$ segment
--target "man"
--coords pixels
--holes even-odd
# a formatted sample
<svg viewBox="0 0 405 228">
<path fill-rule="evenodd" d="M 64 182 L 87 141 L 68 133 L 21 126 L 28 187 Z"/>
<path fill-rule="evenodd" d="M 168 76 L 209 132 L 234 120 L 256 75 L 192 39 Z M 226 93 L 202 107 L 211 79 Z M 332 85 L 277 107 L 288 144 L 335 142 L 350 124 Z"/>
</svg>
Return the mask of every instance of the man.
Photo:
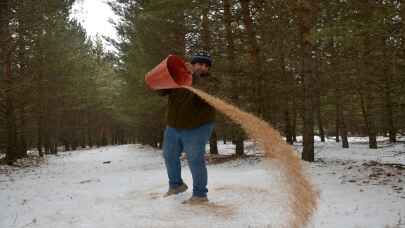
<svg viewBox="0 0 405 228">
<path fill-rule="evenodd" d="M 181 175 L 181 166 L 180 157 L 183 150 L 186 154 L 193 181 L 193 193 L 191 198 L 182 203 L 194 204 L 203 203 L 208 201 L 207 196 L 207 171 L 204 154 L 205 154 L 205 148 L 214 127 L 215 109 L 209 105 L 195 94 L 185 89 L 174 89 L 172 90 L 164 91 L 162 95 L 169 95 L 168 100 L 167 126 L 164 133 L 163 152 L 169 180 L 169 189 L 165 196 L 169 196 L 181 193 L 187 190 L 188 186 L 183 181 Z M 206 52 L 199 52 L 192 56 L 191 65 L 188 65 L 193 76 L 193 87 L 199 88 L 205 91 L 210 90 L 214 86 L 212 78 L 209 74 L 209 69 L 212 63 L 211 56 Z"/>
</svg>

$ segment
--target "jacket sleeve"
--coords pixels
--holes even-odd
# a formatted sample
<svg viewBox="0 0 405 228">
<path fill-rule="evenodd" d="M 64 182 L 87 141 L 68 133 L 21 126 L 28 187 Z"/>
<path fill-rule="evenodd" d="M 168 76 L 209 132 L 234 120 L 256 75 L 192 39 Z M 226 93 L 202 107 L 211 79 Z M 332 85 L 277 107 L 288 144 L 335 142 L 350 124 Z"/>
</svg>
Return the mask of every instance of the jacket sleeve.
<svg viewBox="0 0 405 228">
<path fill-rule="evenodd" d="M 160 96 L 165 96 L 170 94 L 172 90 L 170 89 L 164 89 L 160 90 L 157 90 L 156 93 Z"/>
</svg>

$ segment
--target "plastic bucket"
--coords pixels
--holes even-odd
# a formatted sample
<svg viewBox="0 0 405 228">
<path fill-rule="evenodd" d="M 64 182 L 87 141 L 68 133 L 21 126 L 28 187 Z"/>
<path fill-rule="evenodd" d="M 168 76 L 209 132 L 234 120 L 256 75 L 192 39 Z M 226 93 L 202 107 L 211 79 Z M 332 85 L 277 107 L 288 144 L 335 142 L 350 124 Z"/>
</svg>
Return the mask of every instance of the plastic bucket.
<svg viewBox="0 0 405 228">
<path fill-rule="evenodd" d="M 151 90 L 169 89 L 178 88 L 185 85 L 190 87 L 192 84 L 192 76 L 188 70 L 186 66 L 184 61 L 180 58 L 174 55 L 170 55 L 165 59 L 158 65 L 145 75 L 145 79 L 146 83 Z"/>
</svg>

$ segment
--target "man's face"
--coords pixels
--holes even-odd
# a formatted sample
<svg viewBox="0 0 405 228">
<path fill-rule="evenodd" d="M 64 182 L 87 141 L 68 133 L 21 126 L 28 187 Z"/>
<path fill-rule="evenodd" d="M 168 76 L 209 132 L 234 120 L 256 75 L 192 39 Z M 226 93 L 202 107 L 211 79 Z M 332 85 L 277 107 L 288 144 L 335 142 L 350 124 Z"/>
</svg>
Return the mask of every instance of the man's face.
<svg viewBox="0 0 405 228">
<path fill-rule="evenodd" d="M 199 76 L 201 76 L 207 74 L 209 70 L 209 68 L 208 64 L 204 63 L 200 63 L 196 62 L 198 63 L 192 64 L 192 69 L 193 73 Z"/>
</svg>

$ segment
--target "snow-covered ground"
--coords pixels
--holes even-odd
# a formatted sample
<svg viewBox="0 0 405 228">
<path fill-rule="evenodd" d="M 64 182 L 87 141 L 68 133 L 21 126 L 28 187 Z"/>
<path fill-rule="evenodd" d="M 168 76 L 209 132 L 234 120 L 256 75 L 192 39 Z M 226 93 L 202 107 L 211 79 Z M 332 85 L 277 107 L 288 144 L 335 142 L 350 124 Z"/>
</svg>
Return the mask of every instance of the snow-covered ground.
<svg viewBox="0 0 405 228">
<path fill-rule="evenodd" d="M 190 191 L 176 196 L 163 198 L 162 194 L 167 190 L 167 179 L 161 151 L 139 145 L 124 145 L 61 153 L 57 156 L 48 156 L 46 163 L 38 167 L 32 167 L 5 172 L 9 167 L 0 167 L 0 228 L 14 227 L 18 228 L 41 227 L 59 228 L 72 227 L 104 227 L 108 228 L 161 227 L 277 227 L 287 221 L 285 192 L 280 185 L 277 164 L 267 169 L 258 157 L 252 157 L 231 161 L 221 164 L 209 165 L 209 193 L 210 203 L 202 206 L 184 205 L 180 203 L 191 195 Z M 341 149 L 340 145 L 330 140 L 325 143 L 316 142 L 316 156 L 317 162 L 304 164 L 313 181 L 321 194 L 319 209 L 308 227 L 358 228 L 405 227 L 405 169 L 385 164 L 405 164 L 405 144 L 394 144 L 382 143 L 382 148 L 375 150 L 370 150 L 362 138 L 351 138 L 351 149 Z M 187 184 L 192 185 L 191 175 L 185 162 L 182 174 Z M 227 154 L 232 152 L 234 146 L 219 144 L 220 153 Z M 252 143 L 247 143 L 246 148 L 249 154 L 259 153 Z M 295 147 L 300 150 L 300 143 Z"/>
</svg>

